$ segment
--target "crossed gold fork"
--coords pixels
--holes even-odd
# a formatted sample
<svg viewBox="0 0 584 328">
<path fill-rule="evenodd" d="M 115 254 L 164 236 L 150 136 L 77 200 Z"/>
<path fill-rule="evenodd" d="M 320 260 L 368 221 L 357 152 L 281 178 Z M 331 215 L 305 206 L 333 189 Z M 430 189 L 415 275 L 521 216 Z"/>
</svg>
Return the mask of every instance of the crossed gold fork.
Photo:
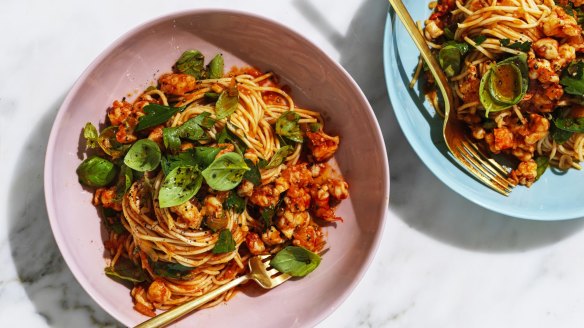
<svg viewBox="0 0 584 328">
<path fill-rule="evenodd" d="M 449 150 L 462 166 L 477 179 L 492 189 L 506 196 L 510 193 L 515 184 L 510 181 L 507 177 L 508 172 L 499 164 L 493 159 L 484 153 L 474 142 L 469 139 L 466 129 L 462 122 L 455 117 L 454 98 L 453 91 L 449 84 L 447 79 L 436 60 L 432 54 L 424 38 L 401 0 L 389 0 L 389 2 L 404 25 L 429 68 L 443 97 L 444 105 L 444 111 L 443 136 Z"/>
</svg>

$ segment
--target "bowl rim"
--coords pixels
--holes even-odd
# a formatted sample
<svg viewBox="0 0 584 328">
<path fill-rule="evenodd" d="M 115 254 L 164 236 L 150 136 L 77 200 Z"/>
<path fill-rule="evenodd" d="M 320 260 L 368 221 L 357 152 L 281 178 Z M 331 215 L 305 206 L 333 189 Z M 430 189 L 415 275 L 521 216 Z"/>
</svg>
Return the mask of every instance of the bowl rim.
<svg viewBox="0 0 584 328">
<path fill-rule="evenodd" d="M 54 206 L 55 198 L 52 192 L 53 188 L 52 172 L 56 146 L 56 139 L 67 109 L 86 79 L 105 58 L 134 35 L 158 24 L 181 17 L 220 14 L 228 14 L 248 17 L 252 19 L 261 20 L 268 24 L 274 25 L 295 35 L 298 39 L 329 60 L 335 68 L 340 71 L 366 105 L 366 111 L 367 117 L 375 131 L 376 140 L 381 146 L 385 156 L 381 156 L 382 160 L 382 174 L 379 178 L 383 185 L 383 201 L 376 210 L 382 213 L 379 224 L 379 229 L 372 238 L 371 250 L 367 255 L 362 266 L 356 274 L 350 285 L 339 295 L 326 311 L 322 311 L 311 320 L 310 325 L 316 325 L 334 312 L 351 294 L 357 286 L 369 268 L 379 248 L 383 234 L 388 211 L 390 188 L 390 178 L 387 150 L 381 129 L 369 102 L 362 90 L 345 69 L 314 43 L 292 28 L 270 18 L 258 14 L 245 11 L 221 8 L 200 8 L 196 9 L 180 10 L 151 18 L 134 26 L 118 37 L 104 49 L 91 62 L 77 79 L 67 94 L 57 113 L 52 126 L 45 155 L 44 184 L 45 203 L 52 232 L 58 247 L 69 268 L 78 282 L 86 293 L 106 312 L 117 320 L 123 323 L 124 314 L 116 306 L 111 307 L 108 301 L 97 296 L 96 290 L 90 283 L 79 266 L 74 260 L 70 250 L 66 247 L 65 238 L 58 226 L 58 218 Z"/>
</svg>

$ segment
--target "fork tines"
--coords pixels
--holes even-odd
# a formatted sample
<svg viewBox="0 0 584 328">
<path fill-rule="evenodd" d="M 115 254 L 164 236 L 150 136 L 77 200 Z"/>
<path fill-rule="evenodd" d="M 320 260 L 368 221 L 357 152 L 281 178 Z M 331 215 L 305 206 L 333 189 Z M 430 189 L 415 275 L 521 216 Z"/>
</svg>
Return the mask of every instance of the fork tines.
<svg viewBox="0 0 584 328">
<path fill-rule="evenodd" d="M 485 184 L 498 192 L 506 196 L 511 192 L 511 188 L 515 186 L 507 177 L 508 171 L 493 159 L 487 156 L 477 147 L 475 143 L 467 139 L 461 141 L 461 144 L 456 148 L 460 156 L 455 156 L 460 160 L 466 162 L 468 168 L 473 171 L 474 175 Z"/>
</svg>

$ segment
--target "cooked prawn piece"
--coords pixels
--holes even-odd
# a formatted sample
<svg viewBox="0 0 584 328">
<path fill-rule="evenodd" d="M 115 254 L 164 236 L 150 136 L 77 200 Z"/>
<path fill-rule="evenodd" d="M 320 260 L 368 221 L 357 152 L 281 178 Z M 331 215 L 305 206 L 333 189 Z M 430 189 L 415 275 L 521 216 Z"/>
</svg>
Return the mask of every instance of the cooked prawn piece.
<svg viewBox="0 0 584 328">
<path fill-rule="evenodd" d="M 334 137 L 330 136 L 325 133 L 321 131 L 313 132 L 307 130 L 306 135 L 308 139 L 308 146 L 311 151 L 313 157 L 316 162 L 323 162 L 331 158 L 337 150 L 339 145 L 340 140 L 338 136 Z"/>
<path fill-rule="evenodd" d="M 528 59 L 529 74 L 529 78 L 533 80 L 537 80 L 542 83 L 559 83 L 560 79 L 556 71 L 552 68 L 552 64 L 546 59 L 538 58 Z"/>
<path fill-rule="evenodd" d="M 529 187 L 535 180 L 537 176 L 537 165 L 534 160 L 530 159 L 530 160 L 522 162 L 518 165 L 517 169 L 512 171 L 509 176 L 510 180 L 517 184 L 525 185 Z"/>
<path fill-rule="evenodd" d="M 278 219 L 276 225 L 279 230 L 287 237 L 285 238 L 291 239 L 296 228 L 304 225 L 308 223 L 309 219 L 308 212 L 299 212 L 295 213 L 288 210 L 285 210 L 282 215 Z"/>
<path fill-rule="evenodd" d="M 305 248 L 313 252 L 317 252 L 321 250 L 324 244 L 324 240 L 321 232 L 319 228 L 311 224 L 311 225 L 302 226 L 295 230 L 292 243 L 296 246 L 300 246 Z"/>
<path fill-rule="evenodd" d="M 478 77 L 478 73 L 476 65 L 470 65 L 467 70 L 468 74 L 458 83 L 458 88 L 462 96 L 464 102 L 467 103 L 479 101 L 480 78 Z"/>
<path fill-rule="evenodd" d="M 263 242 L 268 245 L 272 246 L 284 243 L 286 241 L 282 237 L 280 232 L 274 226 L 270 226 L 262 235 L 261 237 Z"/>
<path fill-rule="evenodd" d="M 96 189 L 93 199 L 93 204 L 96 206 L 102 205 L 105 208 L 111 208 L 117 211 L 122 211 L 122 205 L 121 200 L 116 199 L 116 188 L 117 187 L 113 186 L 108 188 L 103 187 Z"/>
<path fill-rule="evenodd" d="M 118 126 L 124 122 L 125 122 L 128 117 L 132 114 L 133 110 L 132 104 L 128 102 L 115 100 L 112 105 L 107 111 L 108 118 L 113 126 Z"/>
<path fill-rule="evenodd" d="M 574 17 L 566 13 L 561 6 L 553 6 L 551 14 L 542 20 L 540 24 L 544 34 L 548 36 L 563 38 L 564 37 L 572 37 L 580 35 L 582 33 L 582 29 Z"/>
<path fill-rule="evenodd" d="M 263 242 L 258 234 L 253 232 L 248 232 L 245 238 L 246 245 L 249 250 L 252 254 L 257 255 L 265 254 L 266 250 L 265 246 Z"/>
<path fill-rule="evenodd" d="M 160 90 L 166 94 L 179 95 L 183 95 L 194 90 L 196 87 L 196 78 L 192 76 L 187 74 L 173 73 L 169 73 L 161 76 L 158 81 Z"/>
<path fill-rule="evenodd" d="M 167 287 L 162 279 L 157 279 L 152 282 L 148 288 L 147 293 L 147 297 L 150 302 L 161 304 L 166 303 L 171 297 L 172 293 L 168 287 Z"/>
<path fill-rule="evenodd" d="M 548 60 L 553 60 L 559 57 L 558 51 L 559 45 L 557 40 L 550 38 L 542 38 L 533 43 L 532 49 L 533 48 L 538 57 L 547 59 Z"/>
<path fill-rule="evenodd" d="M 178 215 L 178 222 L 186 224 L 190 229 L 196 229 L 200 228 L 203 218 L 202 213 L 198 210 L 197 206 L 190 201 L 184 203 L 176 206 L 170 207 L 170 211 Z"/>
</svg>

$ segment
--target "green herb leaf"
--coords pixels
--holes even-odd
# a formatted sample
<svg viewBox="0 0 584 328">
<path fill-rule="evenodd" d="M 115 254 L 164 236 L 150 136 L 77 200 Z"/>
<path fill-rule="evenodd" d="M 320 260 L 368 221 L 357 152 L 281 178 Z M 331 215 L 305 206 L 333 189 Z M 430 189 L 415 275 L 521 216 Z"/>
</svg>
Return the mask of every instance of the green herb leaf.
<svg viewBox="0 0 584 328">
<path fill-rule="evenodd" d="M 275 125 L 277 134 L 299 143 L 303 143 L 303 135 L 300 129 L 299 122 L 300 118 L 301 118 L 299 114 L 293 111 L 286 111 L 278 118 Z"/>
<path fill-rule="evenodd" d="M 191 272 L 195 269 L 192 267 L 185 266 L 181 264 L 172 262 L 156 261 L 150 261 L 150 265 L 155 275 L 163 277 L 182 280 L 186 280 L 190 279 L 192 275 Z"/>
<path fill-rule="evenodd" d="M 527 56 L 524 52 L 520 54 L 506 59 L 492 66 L 482 78 L 479 89 L 479 95 L 480 101 L 486 112 L 486 117 L 491 112 L 500 111 L 510 107 L 520 102 L 526 94 L 529 84 L 527 60 Z"/>
<path fill-rule="evenodd" d="M 224 73 L 224 62 L 223 58 L 221 54 L 217 54 L 210 62 L 208 65 L 208 71 L 209 79 L 218 79 L 223 77 Z"/>
<path fill-rule="evenodd" d="M 320 131 L 322 128 L 322 124 L 317 122 L 318 123 L 310 123 L 308 126 L 309 130 L 314 133 Z"/>
<path fill-rule="evenodd" d="M 140 117 L 136 126 L 135 131 L 141 131 L 164 123 L 169 120 L 172 116 L 180 111 L 181 112 L 187 107 L 173 107 L 156 104 L 149 104 L 144 107 L 144 111 L 145 115 Z"/>
<path fill-rule="evenodd" d="M 122 201 L 124 195 L 131 186 L 133 178 L 133 174 L 132 169 L 123 163 L 122 164 L 118 176 L 118 180 L 116 184 L 115 193 L 115 199 L 120 202 Z"/>
<path fill-rule="evenodd" d="M 218 240 L 214 247 L 213 246 L 212 253 L 215 254 L 219 254 L 231 252 L 235 250 L 236 245 L 230 230 L 226 229 L 225 229 L 220 232 Z"/>
<path fill-rule="evenodd" d="M 522 42 L 518 41 L 513 43 L 512 44 L 510 39 L 501 39 L 500 42 L 501 46 L 516 50 L 517 50 L 525 52 L 529 52 L 531 48 L 532 43 L 529 41 Z"/>
<path fill-rule="evenodd" d="M 295 277 L 303 277 L 316 269 L 321 261 L 320 256 L 304 248 L 295 246 L 287 246 L 276 254 L 270 262 L 270 265 L 280 272 L 288 274 Z"/>
<path fill-rule="evenodd" d="M 161 208 L 165 208 L 179 205 L 184 203 L 196 195 L 202 184 L 202 177 L 197 168 L 192 166 L 178 166 L 168 173 L 161 186 L 158 197 L 159 201 L 159 205 Z"/>
<path fill-rule="evenodd" d="M 584 117 L 580 118 L 556 118 L 554 121 L 555 125 L 557 128 L 565 131 L 581 133 L 584 132 Z"/>
<path fill-rule="evenodd" d="M 207 184 L 214 190 L 223 191 L 229 190 L 235 188 L 241 181 L 245 172 L 249 170 L 242 156 L 234 152 L 230 152 L 222 155 L 214 160 L 206 169 L 201 172 Z"/>
<path fill-rule="evenodd" d="M 289 155 L 293 153 L 294 149 L 292 146 L 288 145 L 278 149 L 274 155 L 273 155 L 269 161 L 264 167 L 265 169 L 269 169 L 274 168 L 282 164 Z"/>
<path fill-rule="evenodd" d="M 537 174 L 535 180 L 537 181 L 543 174 L 549 165 L 549 160 L 548 158 L 543 156 L 540 156 L 534 159 L 537 165 Z"/>
<path fill-rule="evenodd" d="M 115 159 L 123 156 L 131 146 L 130 144 L 123 144 L 118 142 L 116 138 L 116 134 L 118 130 L 118 126 L 111 126 L 104 129 L 98 137 L 97 141 L 100 146 L 105 153 Z"/>
<path fill-rule="evenodd" d="M 447 40 L 454 40 L 454 37 L 455 35 L 450 27 L 446 26 L 448 27 L 445 27 L 443 31 L 444 31 L 444 35 Z"/>
<path fill-rule="evenodd" d="M 156 143 L 149 139 L 140 139 L 132 145 L 124 158 L 124 163 L 129 167 L 137 171 L 142 172 L 151 171 L 157 168 L 161 160 L 161 153 L 160 149 Z"/>
<path fill-rule="evenodd" d="M 217 119 L 222 119 L 228 117 L 236 111 L 238 107 L 239 101 L 239 93 L 236 86 L 222 92 L 217 100 L 215 109 L 216 111 L 216 115 Z"/>
<path fill-rule="evenodd" d="M 189 166 L 196 167 L 200 170 L 205 168 L 211 164 L 221 149 L 216 147 L 205 147 L 204 146 L 195 148 L 173 155 L 169 154 L 163 158 L 161 163 L 164 174 L 166 175 L 175 168 L 181 166 Z"/>
<path fill-rule="evenodd" d="M 101 207 L 102 215 L 103 220 L 102 221 L 104 225 L 108 231 L 112 231 L 117 234 L 123 234 L 127 231 L 123 225 L 120 220 L 121 212 L 118 212 L 110 208 Z"/>
<path fill-rule="evenodd" d="M 257 165 L 256 165 L 249 159 L 245 158 L 244 160 L 246 164 L 250 169 L 250 170 L 245 172 L 243 178 L 251 182 L 253 185 L 258 186 L 261 184 L 261 174 Z"/>
<path fill-rule="evenodd" d="M 459 49 L 453 46 L 445 46 L 439 50 L 438 59 L 440 65 L 447 77 L 451 77 L 454 76 L 460 72 L 461 68 L 462 57 Z"/>
<path fill-rule="evenodd" d="M 557 127 L 554 119 L 554 124 L 552 127 L 551 132 L 552 140 L 561 145 L 570 139 L 574 133 L 575 132 L 567 131 L 563 130 Z"/>
<path fill-rule="evenodd" d="M 217 101 L 218 97 L 219 99 L 219 94 L 214 92 L 207 92 L 204 94 L 205 98 L 206 98 L 211 101 Z"/>
<path fill-rule="evenodd" d="M 560 80 L 560 84 L 564 86 L 564 91 L 569 94 L 584 97 L 584 61 L 573 61 L 563 72 Z"/>
<path fill-rule="evenodd" d="M 205 139 L 206 135 L 202 127 L 196 122 L 196 118 L 191 118 L 180 126 L 167 128 L 163 128 L 163 140 L 165 147 L 171 151 L 171 152 L 175 152 L 179 150 L 181 145 L 181 138 L 187 139 L 195 141 Z"/>
<path fill-rule="evenodd" d="M 484 35 L 480 35 L 474 38 L 476 39 L 473 40 L 477 46 L 482 44 L 485 40 L 486 42 L 487 37 Z"/>
<path fill-rule="evenodd" d="M 87 122 L 83 130 L 83 135 L 86 140 L 87 149 L 88 148 L 94 148 L 98 147 L 98 139 L 99 135 L 97 130 L 95 126 L 91 123 Z"/>
<path fill-rule="evenodd" d="M 231 191 L 226 199 L 223 204 L 223 207 L 227 209 L 231 209 L 237 213 L 240 214 L 245 210 L 246 206 L 246 198 L 240 197 L 235 191 Z"/>
<path fill-rule="evenodd" d="M 76 170 L 78 177 L 80 183 L 87 186 L 94 187 L 104 187 L 114 180 L 117 174 L 117 170 L 114 164 L 107 160 L 97 156 L 92 156 L 83 161 Z"/>
<path fill-rule="evenodd" d="M 175 69 L 176 71 L 194 76 L 197 79 L 201 79 L 206 77 L 206 73 L 204 67 L 204 55 L 200 51 L 196 50 L 186 50 L 180 57 L 175 64 Z"/>
<path fill-rule="evenodd" d="M 143 269 L 138 265 L 129 259 L 124 257 L 119 257 L 114 266 L 112 267 L 110 266 L 105 268 L 105 274 L 114 280 L 118 279 L 123 281 L 127 281 L 137 283 L 146 281 L 147 276 Z"/>
</svg>

